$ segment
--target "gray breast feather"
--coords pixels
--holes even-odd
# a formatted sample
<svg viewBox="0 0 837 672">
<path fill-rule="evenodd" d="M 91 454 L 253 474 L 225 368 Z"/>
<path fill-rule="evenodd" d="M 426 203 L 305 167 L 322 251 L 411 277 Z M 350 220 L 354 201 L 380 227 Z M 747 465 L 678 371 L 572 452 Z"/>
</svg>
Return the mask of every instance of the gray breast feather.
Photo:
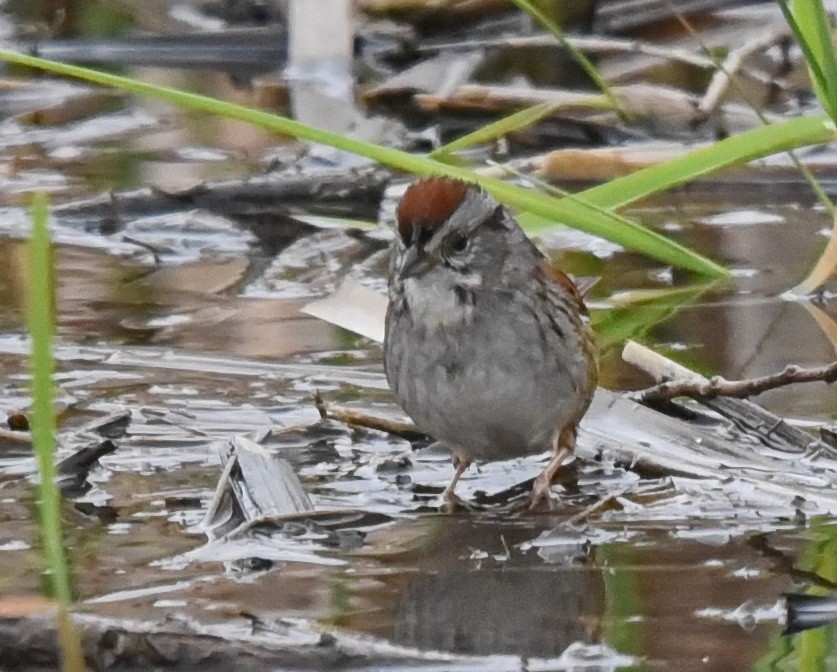
<svg viewBox="0 0 837 672">
<path fill-rule="evenodd" d="M 573 382 L 579 378 L 579 370 L 569 371 L 558 362 L 570 362 L 572 366 L 583 366 L 576 354 L 579 344 L 565 340 L 574 337 L 571 330 L 561 338 L 541 324 L 535 316 L 541 313 L 519 296 L 492 295 L 485 292 L 478 297 L 470 322 L 446 320 L 429 339 L 424 327 L 416 325 L 407 313 L 398 313 L 391 322 L 386 351 L 387 374 L 390 384 L 417 425 L 471 458 L 493 460 L 540 452 L 549 449 L 554 435 L 577 414 Z M 485 320 L 488 315 L 494 316 L 490 323 Z"/>
</svg>

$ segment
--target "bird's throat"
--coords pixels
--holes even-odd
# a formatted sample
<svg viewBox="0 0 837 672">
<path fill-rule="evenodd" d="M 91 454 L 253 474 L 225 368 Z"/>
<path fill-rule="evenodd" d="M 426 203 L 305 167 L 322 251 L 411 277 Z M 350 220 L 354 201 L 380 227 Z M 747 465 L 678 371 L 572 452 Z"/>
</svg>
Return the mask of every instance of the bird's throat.
<svg viewBox="0 0 837 672">
<path fill-rule="evenodd" d="M 403 282 L 403 296 L 414 324 L 421 324 L 430 334 L 441 328 L 449 328 L 462 325 L 470 322 L 475 304 L 474 292 L 469 283 L 452 284 L 441 279 L 435 282 L 427 282 L 427 276 L 422 279 L 409 278 Z"/>
</svg>

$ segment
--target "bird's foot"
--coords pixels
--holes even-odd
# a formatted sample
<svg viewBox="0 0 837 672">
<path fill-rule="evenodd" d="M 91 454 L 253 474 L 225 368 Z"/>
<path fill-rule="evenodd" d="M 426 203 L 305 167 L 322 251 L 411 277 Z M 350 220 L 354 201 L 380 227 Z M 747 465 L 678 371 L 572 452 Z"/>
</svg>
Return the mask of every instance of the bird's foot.
<svg viewBox="0 0 837 672">
<path fill-rule="evenodd" d="M 470 510 L 471 508 L 468 503 L 459 497 L 449 488 L 443 492 L 442 497 L 443 500 L 440 509 L 443 513 L 452 514 L 466 510 Z"/>
<path fill-rule="evenodd" d="M 527 511 L 531 512 L 552 511 L 556 509 L 556 500 L 551 496 L 550 479 L 544 478 L 545 474 L 541 474 L 534 480 L 531 494 L 524 503 L 523 508 Z"/>
</svg>

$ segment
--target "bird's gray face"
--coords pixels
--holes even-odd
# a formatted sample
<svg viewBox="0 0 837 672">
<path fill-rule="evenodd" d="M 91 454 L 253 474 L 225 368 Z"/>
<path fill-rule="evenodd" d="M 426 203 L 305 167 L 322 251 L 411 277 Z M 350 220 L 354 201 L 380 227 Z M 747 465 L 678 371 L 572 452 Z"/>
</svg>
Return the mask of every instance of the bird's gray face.
<svg viewBox="0 0 837 672">
<path fill-rule="evenodd" d="M 502 207 L 486 193 L 472 187 L 467 190 L 454 210 L 441 222 L 428 217 L 399 221 L 399 234 L 394 244 L 390 270 L 392 283 L 402 286 L 413 281 L 429 289 L 455 291 L 457 287 L 476 288 L 488 274 L 496 273 L 502 266 L 509 249 L 509 243 L 517 226 Z"/>
<path fill-rule="evenodd" d="M 423 323 L 430 325 L 460 319 L 462 311 L 473 305 L 473 291 L 480 288 L 483 278 L 479 268 L 475 264 L 479 260 L 474 237 L 451 231 L 447 236 L 434 235 L 425 229 L 417 229 L 414 238 L 396 247 L 393 262 L 392 288 L 396 294 L 401 296 L 414 316 L 420 316 Z"/>
<path fill-rule="evenodd" d="M 400 240 L 395 244 L 393 264 L 393 279 L 400 284 L 412 281 L 425 285 L 452 285 L 462 282 L 472 284 L 480 279 L 474 277 L 479 275 L 481 261 L 479 237 L 473 231 L 451 230 L 447 227 L 435 230 L 429 227 L 416 226 L 409 231 L 409 238 Z"/>
<path fill-rule="evenodd" d="M 506 210 L 492 197 L 475 187 L 440 180 L 435 193 L 431 193 L 443 207 L 428 207 L 426 200 L 419 202 L 405 198 L 399 208 L 399 224 L 398 235 L 393 247 L 390 270 L 390 299 L 399 305 L 404 305 L 418 322 L 432 329 L 440 325 L 449 325 L 468 317 L 483 286 L 498 287 L 514 281 L 517 269 L 531 269 L 533 246 Z M 445 205 L 443 198 L 457 188 L 458 202 L 453 198 Z M 515 261 L 519 255 L 528 255 L 528 259 Z M 438 216 L 441 208 L 445 216 Z"/>
</svg>

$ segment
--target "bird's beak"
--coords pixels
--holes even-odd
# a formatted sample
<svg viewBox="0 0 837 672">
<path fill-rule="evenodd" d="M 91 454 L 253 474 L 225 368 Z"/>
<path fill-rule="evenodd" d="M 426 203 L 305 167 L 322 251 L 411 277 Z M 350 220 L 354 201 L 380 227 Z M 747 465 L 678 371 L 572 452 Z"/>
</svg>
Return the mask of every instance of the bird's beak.
<svg viewBox="0 0 837 672">
<path fill-rule="evenodd" d="M 418 246 L 414 245 L 407 248 L 402 258 L 398 275 L 402 281 L 421 274 L 428 270 L 434 265 L 431 257 L 420 250 Z"/>
</svg>

